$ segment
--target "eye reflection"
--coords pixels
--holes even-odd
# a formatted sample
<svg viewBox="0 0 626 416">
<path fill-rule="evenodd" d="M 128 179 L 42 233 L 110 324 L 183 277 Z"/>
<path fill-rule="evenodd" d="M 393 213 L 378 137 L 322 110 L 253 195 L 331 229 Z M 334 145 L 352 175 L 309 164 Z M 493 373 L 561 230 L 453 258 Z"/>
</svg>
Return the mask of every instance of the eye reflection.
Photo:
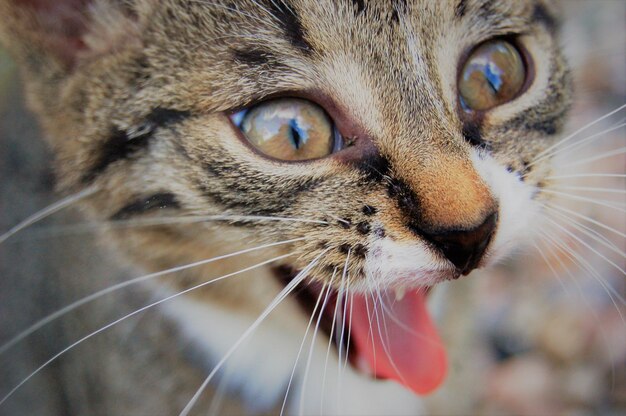
<svg viewBox="0 0 626 416">
<path fill-rule="evenodd" d="M 235 125 L 239 127 L 250 143 L 266 155 L 277 159 L 290 161 L 314 159 L 326 156 L 337 150 L 338 136 L 330 119 L 320 107 L 306 100 L 290 98 L 271 100 L 231 115 L 231 119 Z"/>
<path fill-rule="evenodd" d="M 515 98 L 522 88 L 526 79 L 526 70 L 524 62 L 518 50 L 509 42 L 502 40 L 492 40 L 481 45 L 473 51 L 464 64 L 459 81 L 459 92 L 461 103 L 466 110 L 486 110 L 505 103 Z"/>
</svg>

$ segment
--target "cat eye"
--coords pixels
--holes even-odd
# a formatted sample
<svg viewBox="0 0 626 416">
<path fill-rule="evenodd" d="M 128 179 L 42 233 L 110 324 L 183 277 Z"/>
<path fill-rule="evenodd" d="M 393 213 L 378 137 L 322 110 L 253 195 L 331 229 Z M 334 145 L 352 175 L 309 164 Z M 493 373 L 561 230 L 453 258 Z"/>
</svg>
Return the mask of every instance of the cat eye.
<svg viewBox="0 0 626 416">
<path fill-rule="evenodd" d="M 461 104 L 466 111 L 484 111 L 513 100 L 519 95 L 526 81 L 526 65 L 519 50 L 508 41 L 499 39 L 485 42 L 472 51 L 463 65 L 458 83 L 458 87 Z"/>
<path fill-rule="evenodd" d="M 336 130 L 330 118 L 321 107 L 307 100 L 295 98 L 282 98 L 266 101 L 232 115 L 231 120 L 242 132 L 246 138 L 254 147 L 267 156 L 284 161 L 301 161 L 322 158 L 341 149 L 341 137 Z"/>
</svg>

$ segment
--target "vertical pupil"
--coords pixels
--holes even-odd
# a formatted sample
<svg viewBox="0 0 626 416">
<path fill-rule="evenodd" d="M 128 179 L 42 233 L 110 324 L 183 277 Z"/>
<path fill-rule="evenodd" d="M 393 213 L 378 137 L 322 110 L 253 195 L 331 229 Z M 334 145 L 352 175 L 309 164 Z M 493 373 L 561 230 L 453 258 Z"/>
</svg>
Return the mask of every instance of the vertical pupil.
<svg viewBox="0 0 626 416">
<path fill-rule="evenodd" d="M 489 85 L 496 94 L 499 91 L 502 85 L 502 77 L 501 79 L 502 72 L 499 68 L 498 69 L 492 61 L 486 66 L 485 71 L 485 76 L 487 81 Z"/>
<path fill-rule="evenodd" d="M 331 121 L 322 108 L 305 100 L 293 98 L 287 98 L 267 101 L 231 115 L 231 120 L 241 130 L 248 142 L 265 155 L 276 159 L 288 161 L 301 161 L 321 158 L 341 149 L 335 147 L 336 143 L 340 144 L 342 140 L 337 140 L 334 136 L 334 128 Z"/>
<path fill-rule="evenodd" d="M 306 141 L 307 140 L 307 136 L 306 132 L 302 130 L 298 124 L 297 119 L 291 119 L 289 122 L 290 131 L 289 129 L 289 138 L 296 150 L 299 150 Z"/>
</svg>

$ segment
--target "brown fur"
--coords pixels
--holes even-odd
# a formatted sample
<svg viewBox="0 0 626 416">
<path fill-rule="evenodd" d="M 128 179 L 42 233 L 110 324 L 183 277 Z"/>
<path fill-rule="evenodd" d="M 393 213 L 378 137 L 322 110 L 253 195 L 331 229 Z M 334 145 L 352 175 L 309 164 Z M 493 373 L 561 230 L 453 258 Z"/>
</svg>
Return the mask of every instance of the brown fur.
<svg viewBox="0 0 626 416">
<path fill-rule="evenodd" d="M 482 10 L 479 3 L 468 2 L 464 19 L 455 18 L 453 3 L 369 4 L 361 14 L 350 1 L 328 6 L 311 2 L 291 4 L 305 29 L 304 46 L 290 44 L 266 8 L 250 3 L 242 6 L 253 19 L 217 3 L 192 2 L 183 7 L 177 1 L 154 2 L 138 0 L 129 13 L 114 4 L 102 3 L 76 25 L 89 28 L 83 36 L 86 45 L 74 51 L 72 69 L 63 69 L 67 51 L 47 48 L 38 31 L 22 13 L 33 15 L 33 9 L 16 7 L 20 2 L 2 1 L 2 16 L 19 16 L 14 20 L 4 19 L 3 38 L 25 70 L 31 105 L 39 114 L 58 157 L 59 180 L 63 189 L 79 189 L 86 185 L 81 178 L 94 164 L 113 129 L 128 130 L 138 126 L 151 109 L 159 107 L 188 111 L 192 116 L 175 128 L 158 130 L 151 146 L 128 160 L 120 160 L 93 180 L 103 191 L 91 200 L 92 213 L 101 219 L 111 215 L 135 197 L 173 189 L 183 205 L 179 213 L 266 213 L 321 219 L 340 217 L 357 223 L 361 204 L 377 203 L 381 221 L 402 236 L 406 231 L 392 225 L 405 222 L 406 215 L 378 184 L 362 181 L 350 164 L 336 164 L 328 160 L 306 164 L 306 172 L 293 165 L 280 166 L 250 154 L 220 112 L 278 93 L 318 97 L 342 109 L 358 141 L 372 140 L 398 178 L 403 178 L 424 205 L 424 220 L 434 228 L 463 227 L 477 223 L 496 204 L 467 163 L 467 144 L 463 139 L 456 101 L 446 96 L 436 66 L 442 40 L 464 35 L 461 45 L 455 45 L 457 57 L 485 38 L 527 30 L 552 54 L 550 88 L 533 92 L 537 103 L 521 123 L 509 118 L 495 124 L 490 116 L 483 124 L 482 136 L 495 148 L 502 148 L 524 136 L 524 151 L 496 155 L 505 163 L 517 165 L 546 146 L 545 132 L 536 128 L 550 122 L 555 132 L 563 120 L 551 118 L 565 109 L 562 62 L 556 43 L 543 23 L 532 21 L 532 8 L 509 2 L 491 6 L 490 15 L 469 33 L 462 30 Z M 317 256 L 319 243 L 328 240 L 328 230 L 313 226 L 273 223 L 261 227 L 267 239 L 305 236 L 313 242 L 303 245 L 299 266 Z M 245 50 L 272 55 L 259 67 L 238 63 L 232 52 Z M 332 229 L 334 246 L 368 242 L 335 225 Z M 414 67 L 403 39 L 413 37 L 428 55 Z M 367 91 L 353 90 L 356 86 L 335 84 L 345 75 L 329 78 L 338 70 L 362 80 Z M 205 258 L 213 250 L 199 242 L 192 258 Z M 373 28 L 379 28 L 380 42 L 368 42 Z M 312 212 L 308 201 L 326 201 Z M 113 30 L 107 23 L 108 16 L 117 16 Z M 344 23 L 336 27 L 330 14 L 338 16 Z M 124 32 L 133 38 L 123 42 L 118 33 Z M 141 245 L 129 247 L 132 252 L 142 253 Z M 280 177 L 284 184 L 280 190 L 273 185 Z M 334 254 L 331 265 L 343 263 Z M 153 269 L 143 255 L 138 260 Z M 160 259 L 157 269 L 169 263 Z M 529 136 L 538 138 L 529 145 Z"/>
<path fill-rule="evenodd" d="M 424 239 L 408 225 L 430 230 L 472 228 L 497 208 L 498 202 L 472 166 L 466 126 L 480 124 L 480 140 L 501 164 L 523 173 L 525 163 L 547 147 L 562 125 L 569 102 L 569 77 L 553 28 L 534 18 L 537 4 L 554 14 L 554 6 L 532 1 L 466 1 L 461 12 L 458 1 L 368 1 L 362 11 L 358 2 L 292 0 L 286 3 L 243 0 L 235 2 L 133 0 L 128 2 L 72 1 L 57 7 L 55 2 L 0 0 L 0 39 L 21 66 L 30 106 L 37 113 L 55 156 L 60 191 L 73 192 L 93 185 L 100 190 L 84 204 L 89 216 L 105 222 L 130 205 L 155 195 L 172 194 L 177 202 L 159 211 L 136 214 L 177 216 L 222 214 L 283 216 L 327 221 L 329 225 L 267 221 L 202 226 L 182 225 L 113 229 L 107 233 L 128 257 L 151 272 L 262 243 L 305 237 L 306 241 L 214 266 L 191 270 L 176 285 L 180 288 L 274 255 L 297 252 L 289 264 L 299 270 L 327 249 L 312 278 L 327 282 L 334 269 L 343 267 L 349 250 L 352 254 L 350 279 L 363 279 L 364 258 L 376 232 L 402 242 L 420 242 Z M 281 164 L 250 151 L 226 116 L 233 110 L 278 95 L 305 97 L 326 106 L 343 134 L 355 139 L 354 147 L 342 154 L 312 162 Z M 523 97 L 470 121 L 460 110 L 455 87 L 458 61 L 478 43 L 499 36 L 516 37 L 531 50 L 540 50 L 548 57 L 535 70 L 537 80 Z M 196 296 L 237 308 L 256 295 L 255 287 L 228 282 Z M 154 127 L 144 145 L 135 149 L 123 139 L 145 125 Z M 147 122 L 156 109 L 175 110 L 183 118 L 162 124 Z M 123 137 L 112 151 L 129 146 L 125 155 L 103 159 L 115 136 Z M 538 184 L 547 171 L 540 170 L 527 174 L 528 183 Z M 376 207 L 373 216 L 363 213 L 364 206 Z M 267 269 L 262 274 L 271 282 Z"/>
</svg>

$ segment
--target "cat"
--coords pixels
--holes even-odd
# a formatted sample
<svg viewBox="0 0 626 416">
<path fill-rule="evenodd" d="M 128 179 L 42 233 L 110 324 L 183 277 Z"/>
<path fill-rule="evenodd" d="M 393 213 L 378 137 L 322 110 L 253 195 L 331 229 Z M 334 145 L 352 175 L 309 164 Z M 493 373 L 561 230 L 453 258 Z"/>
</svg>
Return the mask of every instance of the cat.
<svg viewBox="0 0 626 416">
<path fill-rule="evenodd" d="M 101 322 L 84 335 L 126 316 L 133 318 L 147 305 L 159 306 L 164 318 L 84 352 L 102 359 L 85 371 L 80 363 L 62 371 L 65 413 L 140 414 L 279 412 L 313 414 L 414 414 L 428 411 L 421 396 L 438 389 L 446 376 L 446 353 L 426 305 L 426 287 L 464 287 L 472 270 L 494 265 L 547 226 L 541 213 L 552 193 L 550 157 L 564 126 L 572 99 L 572 77 L 559 43 L 559 7 L 551 2 L 487 1 L 194 1 L 2 0 L 0 39 L 20 67 L 29 106 L 35 111 L 54 155 L 58 190 L 70 195 L 63 206 L 77 201 L 88 218 L 98 222 L 102 238 L 141 271 L 138 280 L 150 281 L 152 291 L 111 301 L 115 317 L 97 312 L 85 322 Z M 204 390 L 208 385 L 243 397 L 225 410 Z M 133 376 L 116 377 L 129 367 L 151 367 L 151 380 L 140 387 Z M 63 276 L 61 284 L 84 296 L 85 276 Z M 435 306 L 436 311 L 448 307 L 445 293 Z M 107 385 L 89 381 L 98 375 Z"/>
</svg>

